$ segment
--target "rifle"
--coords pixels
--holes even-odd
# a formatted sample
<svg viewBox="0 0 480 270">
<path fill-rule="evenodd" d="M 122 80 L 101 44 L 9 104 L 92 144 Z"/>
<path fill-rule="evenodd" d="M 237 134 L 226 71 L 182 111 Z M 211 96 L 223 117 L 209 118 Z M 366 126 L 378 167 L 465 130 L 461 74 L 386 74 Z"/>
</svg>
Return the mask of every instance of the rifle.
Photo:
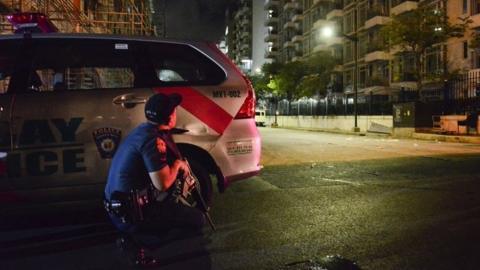
<svg viewBox="0 0 480 270">
<path fill-rule="evenodd" d="M 177 186 L 177 202 L 179 201 L 186 205 L 193 206 L 186 200 L 191 194 L 195 198 L 198 205 L 200 209 L 203 213 L 213 231 L 216 231 L 216 228 L 211 217 L 209 213 L 210 208 L 207 205 L 201 193 L 201 188 L 200 183 L 197 177 L 193 173 L 190 165 L 187 159 L 183 158 L 184 161 L 187 165 L 191 174 L 186 175 L 184 174 L 180 182 Z M 194 188 L 192 189 L 196 194 L 192 194 L 185 183 L 189 180 L 194 182 Z"/>
</svg>

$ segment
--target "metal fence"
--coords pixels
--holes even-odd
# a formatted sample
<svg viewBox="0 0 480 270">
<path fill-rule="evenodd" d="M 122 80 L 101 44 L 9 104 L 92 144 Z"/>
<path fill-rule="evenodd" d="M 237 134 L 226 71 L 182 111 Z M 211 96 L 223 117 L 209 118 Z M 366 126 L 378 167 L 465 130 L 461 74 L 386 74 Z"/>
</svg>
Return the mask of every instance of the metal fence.
<svg viewBox="0 0 480 270">
<path fill-rule="evenodd" d="M 314 98 L 296 100 L 290 102 L 284 99 L 279 101 L 271 100 L 266 103 L 266 114 L 269 115 L 289 115 L 323 116 L 330 115 L 354 115 L 354 109 L 353 98 L 345 97 L 345 98 L 334 100 L 334 101 L 326 99 L 312 99 Z M 387 101 L 373 101 L 364 103 L 357 103 L 357 113 L 360 115 L 392 115 L 392 103 Z"/>
<path fill-rule="evenodd" d="M 396 96 L 365 96 L 359 95 L 357 106 L 357 115 L 392 115 L 392 106 L 396 103 L 400 103 L 420 101 L 428 107 L 433 108 L 432 114 L 436 115 L 461 114 L 465 114 L 471 112 L 480 112 L 480 71 L 477 70 L 460 76 L 435 87 L 431 87 L 425 86 L 421 95 L 416 91 L 405 91 L 401 90 L 396 92 Z M 266 109 L 267 115 L 302 115 L 318 116 L 333 115 L 354 115 L 353 95 L 339 94 L 338 92 L 335 96 L 327 98 L 303 98 L 298 100 L 290 101 L 284 99 L 270 98 L 264 101 L 263 105 Z"/>
</svg>

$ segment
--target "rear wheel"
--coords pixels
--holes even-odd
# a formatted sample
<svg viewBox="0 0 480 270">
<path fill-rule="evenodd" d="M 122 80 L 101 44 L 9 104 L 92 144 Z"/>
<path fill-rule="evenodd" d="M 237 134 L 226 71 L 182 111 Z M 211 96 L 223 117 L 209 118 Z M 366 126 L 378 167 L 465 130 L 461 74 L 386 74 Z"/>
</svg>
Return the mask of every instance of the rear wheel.
<svg viewBox="0 0 480 270">
<path fill-rule="evenodd" d="M 210 176 L 207 170 L 201 164 L 201 163 L 196 160 L 192 159 L 191 160 L 189 159 L 190 166 L 192 170 L 194 175 L 197 177 L 200 183 L 200 188 L 202 196 L 207 206 L 212 206 L 213 188 L 212 181 Z"/>
</svg>

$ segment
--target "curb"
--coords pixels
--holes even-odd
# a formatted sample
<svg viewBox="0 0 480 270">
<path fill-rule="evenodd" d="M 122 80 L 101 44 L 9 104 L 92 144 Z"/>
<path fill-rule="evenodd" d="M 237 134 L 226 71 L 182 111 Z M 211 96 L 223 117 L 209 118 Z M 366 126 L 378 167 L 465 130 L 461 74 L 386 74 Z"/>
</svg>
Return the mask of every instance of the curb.
<svg viewBox="0 0 480 270">
<path fill-rule="evenodd" d="M 347 135 L 356 136 L 370 136 L 387 137 L 391 137 L 391 134 L 378 133 L 374 132 L 356 132 L 340 130 L 330 129 L 309 128 L 291 127 L 279 127 L 281 126 L 276 127 L 270 126 L 268 126 L 265 128 L 280 129 L 297 130 L 315 132 L 319 132 L 337 134 Z"/>
<path fill-rule="evenodd" d="M 412 133 L 412 135 L 407 137 L 401 136 L 395 136 L 391 134 L 380 133 L 372 132 L 355 132 L 339 130 L 329 129 L 306 128 L 292 127 L 276 127 L 266 126 L 265 128 L 279 129 L 296 130 L 315 132 L 321 132 L 326 133 L 347 135 L 356 136 L 367 136 L 386 137 L 408 139 L 413 139 L 433 141 L 449 142 L 458 143 L 480 144 L 480 136 L 467 136 L 449 135 L 445 135 L 425 133 Z"/>
<path fill-rule="evenodd" d="M 448 142 L 465 143 L 476 144 L 480 144 L 480 137 L 478 136 L 468 136 L 448 135 L 444 135 L 425 133 L 413 133 L 411 138 L 423 140 L 437 141 Z"/>
</svg>

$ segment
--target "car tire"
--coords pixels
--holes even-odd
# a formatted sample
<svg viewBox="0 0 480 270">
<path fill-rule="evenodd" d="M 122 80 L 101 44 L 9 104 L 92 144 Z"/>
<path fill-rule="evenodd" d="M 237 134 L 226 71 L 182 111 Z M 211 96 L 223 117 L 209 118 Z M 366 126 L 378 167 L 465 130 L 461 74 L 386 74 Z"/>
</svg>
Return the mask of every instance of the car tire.
<svg viewBox="0 0 480 270">
<path fill-rule="evenodd" d="M 200 183 L 200 188 L 202 196 L 207 206 L 211 206 L 212 204 L 213 192 L 213 186 L 211 178 L 209 174 L 205 168 L 201 164 L 201 163 L 196 160 L 192 159 L 193 160 L 189 160 L 190 166 L 193 172 L 193 173 L 198 179 Z"/>
</svg>

